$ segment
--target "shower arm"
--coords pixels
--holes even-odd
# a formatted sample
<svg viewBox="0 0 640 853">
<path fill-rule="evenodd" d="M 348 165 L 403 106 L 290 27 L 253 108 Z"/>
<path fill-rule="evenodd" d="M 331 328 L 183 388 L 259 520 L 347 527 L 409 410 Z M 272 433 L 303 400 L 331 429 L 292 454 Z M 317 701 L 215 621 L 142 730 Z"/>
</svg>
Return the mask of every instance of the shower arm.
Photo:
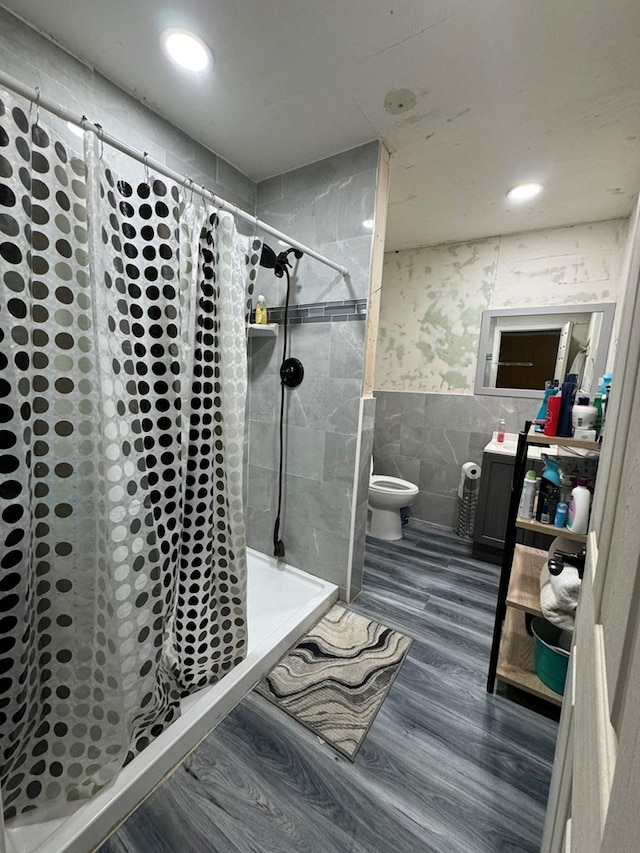
<svg viewBox="0 0 640 853">
<path fill-rule="evenodd" d="M 299 242 L 231 203 L 221 198 L 203 186 L 197 187 L 189 176 L 182 175 L 150 157 L 146 152 L 140 152 L 117 138 L 105 132 L 100 124 L 90 122 L 86 116 L 79 117 L 51 99 L 43 95 L 39 88 L 32 88 L 0 70 L 0 85 L 36 104 L 40 108 L 86 131 L 93 131 L 102 142 L 117 150 L 156 172 L 185 187 L 189 185 L 189 192 L 193 192 L 222 210 L 232 213 L 237 218 L 247 222 L 254 227 L 292 246 L 306 255 L 326 265 L 340 273 L 344 277 L 349 277 L 349 269 L 341 265 Z"/>
</svg>

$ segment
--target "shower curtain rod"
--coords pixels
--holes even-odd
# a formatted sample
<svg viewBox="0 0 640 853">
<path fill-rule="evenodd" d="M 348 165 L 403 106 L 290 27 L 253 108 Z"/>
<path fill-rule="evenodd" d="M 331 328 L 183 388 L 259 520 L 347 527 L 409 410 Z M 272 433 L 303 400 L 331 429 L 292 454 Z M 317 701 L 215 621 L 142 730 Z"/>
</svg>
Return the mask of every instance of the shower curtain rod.
<svg viewBox="0 0 640 853">
<path fill-rule="evenodd" d="M 221 198 L 203 186 L 198 187 L 188 175 L 182 175 L 150 157 L 144 152 L 140 152 L 113 136 L 105 132 L 99 124 L 92 122 L 84 116 L 79 118 L 65 108 L 41 94 L 41 92 L 0 71 L 0 85 L 31 101 L 41 108 L 83 129 L 93 131 L 103 143 L 107 144 L 149 168 L 180 184 L 204 198 L 214 203 L 218 208 L 227 211 L 276 238 L 300 250 L 306 255 L 336 270 L 345 278 L 350 273 L 347 268 L 324 256 L 227 201 Z"/>
</svg>

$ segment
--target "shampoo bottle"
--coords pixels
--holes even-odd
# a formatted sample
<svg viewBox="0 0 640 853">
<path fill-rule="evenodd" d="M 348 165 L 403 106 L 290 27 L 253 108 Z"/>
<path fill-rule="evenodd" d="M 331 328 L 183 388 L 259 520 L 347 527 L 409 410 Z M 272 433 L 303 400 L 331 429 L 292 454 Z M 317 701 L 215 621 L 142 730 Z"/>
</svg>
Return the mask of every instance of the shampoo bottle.
<svg viewBox="0 0 640 853">
<path fill-rule="evenodd" d="M 267 314 L 266 301 L 264 295 L 258 295 L 256 304 L 255 315 L 255 320 L 256 324 L 265 325 L 267 324 Z"/>
<path fill-rule="evenodd" d="M 571 415 L 577 388 L 577 374 L 569 373 L 565 375 L 561 390 L 561 400 L 557 434 L 559 436 L 570 437 L 574 434 L 571 421 Z"/>
<path fill-rule="evenodd" d="M 576 483 L 577 483 L 572 492 L 568 510 L 566 525 L 568 529 L 575 533 L 586 533 L 588 526 L 591 498 L 591 494 L 586 486 L 587 480 L 578 476 Z"/>
</svg>

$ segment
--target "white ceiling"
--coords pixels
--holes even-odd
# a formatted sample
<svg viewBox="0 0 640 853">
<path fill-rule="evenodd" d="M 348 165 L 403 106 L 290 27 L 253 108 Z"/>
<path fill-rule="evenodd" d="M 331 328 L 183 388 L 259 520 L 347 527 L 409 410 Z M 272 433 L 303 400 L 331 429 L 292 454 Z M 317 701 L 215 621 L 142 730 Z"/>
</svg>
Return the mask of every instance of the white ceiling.
<svg viewBox="0 0 640 853">
<path fill-rule="evenodd" d="M 628 215 L 640 182 L 640 3 L 636 0 L 329 0 L 155 0 L 151 4 L 126 0 L 4 0 L 5 5 L 256 180 L 266 178 L 380 137 L 392 154 L 387 249 L 397 249 Z M 193 29 L 210 45 L 215 58 L 214 72 L 201 79 L 174 69 L 159 50 L 158 34 L 169 25 Z M 522 180 L 543 182 L 545 194 L 522 207 L 508 207 L 504 192 Z M 417 96 L 414 109 L 394 116 L 384 108 L 385 96 L 393 89 L 409 89 Z"/>
</svg>

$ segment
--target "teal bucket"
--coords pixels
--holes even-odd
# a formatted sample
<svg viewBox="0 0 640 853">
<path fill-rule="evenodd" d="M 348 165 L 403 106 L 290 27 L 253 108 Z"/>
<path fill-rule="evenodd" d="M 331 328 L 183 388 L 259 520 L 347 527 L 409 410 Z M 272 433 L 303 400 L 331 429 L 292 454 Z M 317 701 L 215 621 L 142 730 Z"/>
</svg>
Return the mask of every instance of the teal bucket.
<svg viewBox="0 0 640 853">
<path fill-rule="evenodd" d="M 535 617 L 531 624 L 535 645 L 535 673 L 545 685 L 558 694 L 563 695 L 565 686 L 571 641 L 571 634 L 552 624 L 540 617 Z"/>
</svg>

